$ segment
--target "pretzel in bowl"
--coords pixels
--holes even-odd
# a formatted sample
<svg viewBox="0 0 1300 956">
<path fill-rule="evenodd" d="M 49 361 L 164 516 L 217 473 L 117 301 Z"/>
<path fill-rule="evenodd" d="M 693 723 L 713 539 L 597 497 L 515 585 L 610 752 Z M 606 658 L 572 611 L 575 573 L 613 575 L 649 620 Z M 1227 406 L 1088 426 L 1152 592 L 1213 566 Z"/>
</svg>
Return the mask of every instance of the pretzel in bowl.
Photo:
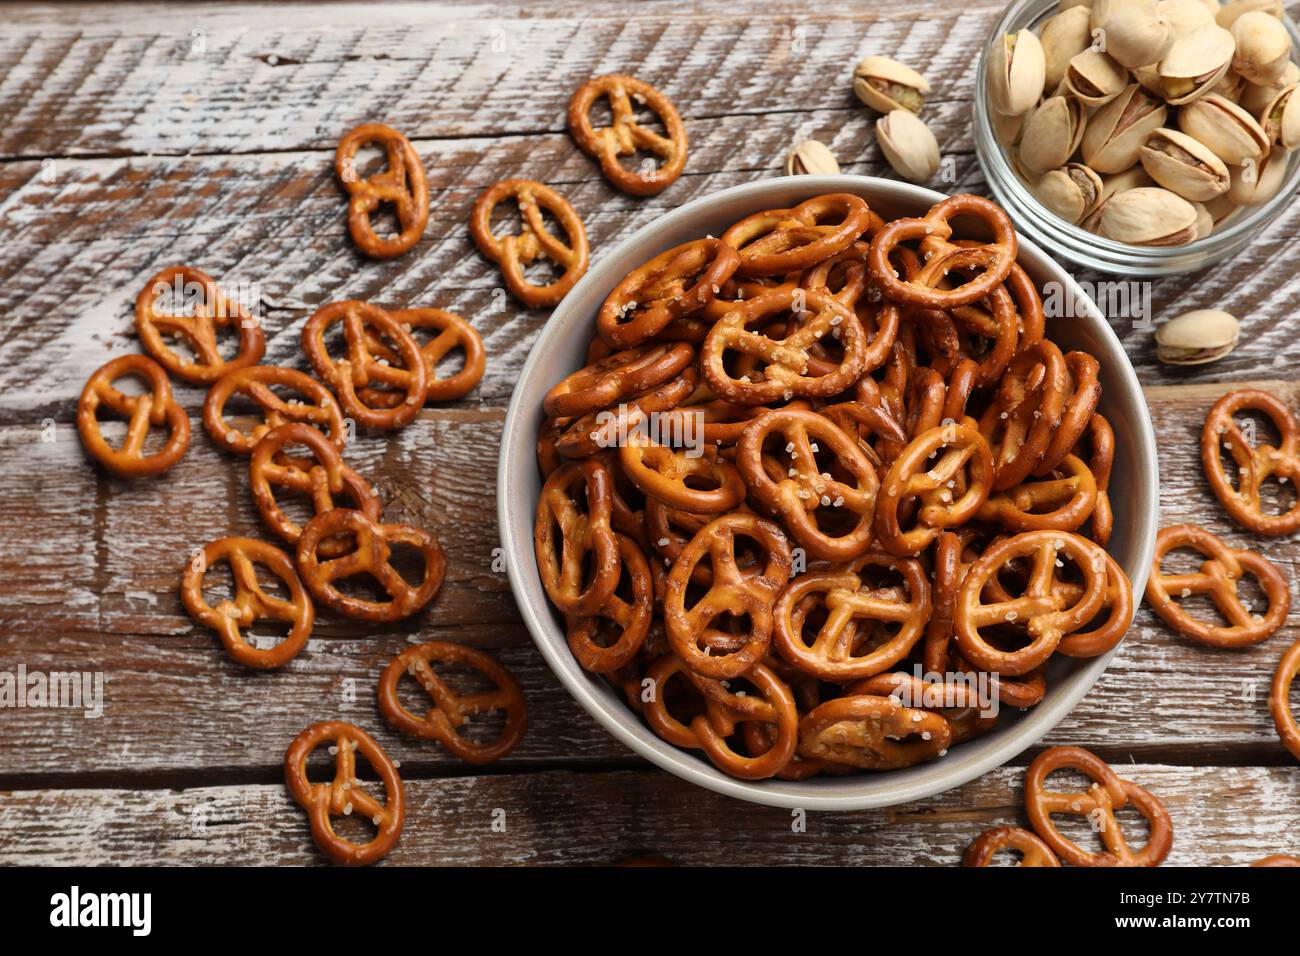
<svg viewBox="0 0 1300 956">
<path fill-rule="evenodd" d="M 135 305 L 135 326 L 145 350 L 172 375 L 192 384 L 210 384 L 229 371 L 255 365 L 265 352 L 265 336 L 260 324 L 242 304 L 225 296 L 210 276 L 194 267 L 176 266 L 164 269 L 148 281 L 137 297 Z M 235 328 L 240 339 L 236 357 L 227 359 L 222 356 L 217 339 L 218 329 Z M 167 344 L 166 335 L 178 338 L 194 353 L 193 360 L 179 355 Z M 172 311 L 163 311 L 160 300 L 171 294 Z"/>
<path fill-rule="evenodd" d="M 679 177 L 687 159 L 687 136 L 683 122 L 671 101 L 652 85 L 630 76 L 611 74 L 594 78 L 581 85 L 571 97 L 567 112 L 568 129 L 581 150 L 597 160 L 606 179 L 618 189 L 634 196 L 649 196 L 661 192 Z M 590 117 L 591 108 L 600 96 L 608 100 L 612 123 L 609 127 L 593 128 Z M 633 101 L 651 111 L 663 125 L 663 136 L 637 121 Z M 635 171 L 622 164 L 620 157 L 635 156 L 640 150 L 657 156 L 662 164 L 645 159 Z"/>
<path fill-rule="evenodd" d="M 340 406 L 328 388 L 304 373 L 285 367 L 256 365 L 227 372 L 212 385 L 204 402 L 203 413 L 204 427 L 219 447 L 237 454 L 251 455 L 258 442 L 270 431 L 284 424 L 299 423 L 322 430 L 338 451 L 343 449 L 347 435 Z M 245 434 L 225 421 L 226 405 L 236 396 L 250 400 L 261 410 L 262 419 Z M 274 390 L 278 387 L 297 394 L 302 398 L 286 398 Z"/>
<path fill-rule="evenodd" d="M 79 399 L 77 411 L 77 428 L 84 447 L 104 468 L 121 477 L 138 477 L 156 475 L 172 467 L 184 454 L 189 445 L 190 425 L 185 411 L 173 398 L 169 379 L 160 364 L 143 355 L 124 355 L 112 360 L 94 372 L 85 385 Z M 128 420 L 125 439 L 120 448 L 113 448 L 103 436 L 97 412 L 101 407 Z M 148 393 L 137 395 L 123 393 L 114 384 L 127 375 L 144 381 L 151 388 Z M 144 446 L 153 427 L 167 427 L 169 437 L 160 449 L 147 453 Z"/>
<path fill-rule="evenodd" d="M 409 251 L 421 239 L 429 218 L 429 198 L 424 167 L 414 147 L 402 133 L 386 125 L 371 122 L 354 128 L 341 139 L 336 150 L 335 169 L 339 181 L 349 196 L 348 227 L 354 243 L 364 254 L 373 258 L 391 258 Z M 386 169 L 363 179 L 356 167 L 356 156 L 360 149 L 369 145 L 379 146 L 386 154 Z M 385 237 L 377 235 L 371 217 L 385 204 L 391 206 L 401 228 L 397 235 Z"/>
<path fill-rule="evenodd" d="M 1275 396 L 1257 389 L 1242 389 L 1228 392 L 1211 407 L 1202 430 L 1201 453 L 1203 468 L 1214 493 L 1230 516 L 1241 526 L 1256 533 L 1270 535 L 1289 535 L 1300 529 L 1300 432 L 1300 424 L 1291 408 Z M 1259 411 L 1272 422 L 1280 436 L 1278 445 L 1254 444 L 1233 418 L 1240 411 Z M 1263 489 L 1269 478 L 1289 488 L 1292 504 L 1280 514 L 1268 513 L 1262 495 Z M 1235 486 L 1224 467 L 1221 454 L 1223 448 L 1227 449 L 1235 462 L 1237 477 Z"/>
<path fill-rule="evenodd" d="M 1046 698 L 1049 665 L 1059 657 L 1096 657 L 1120 642 L 1134 615 L 1131 583 L 1104 545 L 1115 522 L 1108 494 L 1115 438 L 1100 413 L 1102 368 L 1092 355 L 1062 349 L 1045 335 L 1043 302 L 1033 281 L 1015 262 L 1017 244 L 1007 216 L 986 200 L 958 196 L 901 225 L 885 222 L 855 194 L 837 193 L 745 217 L 721 232 L 656 251 L 613 286 L 597 314 L 583 367 L 558 379 L 544 399 L 536 450 L 543 483 L 534 535 L 539 576 L 579 666 L 607 682 L 658 736 L 743 779 L 805 780 L 817 775 L 891 771 L 936 758 L 997 726 L 999 708 L 1030 708 Z"/>
</svg>

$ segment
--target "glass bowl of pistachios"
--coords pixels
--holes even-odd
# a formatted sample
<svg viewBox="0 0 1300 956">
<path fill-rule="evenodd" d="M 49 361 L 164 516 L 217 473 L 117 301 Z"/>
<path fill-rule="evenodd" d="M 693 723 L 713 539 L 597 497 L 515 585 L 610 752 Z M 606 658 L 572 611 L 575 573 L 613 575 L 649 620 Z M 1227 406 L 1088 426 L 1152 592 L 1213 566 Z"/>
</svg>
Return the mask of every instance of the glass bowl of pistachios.
<svg viewBox="0 0 1300 956">
<path fill-rule="evenodd" d="M 1198 270 L 1234 254 L 1282 211 L 1300 189 L 1300 35 L 1278 0 L 1102 0 L 1017 0 L 1003 13 L 983 51 L 976 78 L 974 137 L 977 158 L 995 196 L 1025 233 L 1071 263 L 1114 274 L 1157 276 Z"/>
</svg>

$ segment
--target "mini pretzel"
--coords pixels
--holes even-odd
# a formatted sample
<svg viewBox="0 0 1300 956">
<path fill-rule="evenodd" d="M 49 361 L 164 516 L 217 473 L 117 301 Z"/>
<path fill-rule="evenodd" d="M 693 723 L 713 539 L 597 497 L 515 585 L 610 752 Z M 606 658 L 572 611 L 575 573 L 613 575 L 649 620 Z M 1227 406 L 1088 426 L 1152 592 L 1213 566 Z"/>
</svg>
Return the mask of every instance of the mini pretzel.
<svg viewBox="0 0 1300 956">
<path fill-rule="evenodd" d="M 535 551 L 541 579 L 549 598 L 564 613 L 585 616 L 597 614 L 613 593 L 620 576 L 619 549 L 611 525 L 613 479 L 607 465 L 599 459 L 587 459 L 580 462 L 567 463 L 552 473 L 543 486 L 538 504 L 534 534 Z M 592 565 L 592 581 L 583 589 L 583 570 L 589 554 Z"/>
<path fill-rule="evenodd" d="M 803 672 L 829 681 L 846 682 L 873 676 L 902 661 L 920 638 L 931 613 L 930 588 L 923 568 L 916 560 L 873 553 L 856 560 L 845 569 L 806 573 L 794 579 L 779 597 L 774 610 L 774 645 L 779 655 Z M 902 576 L 905 588 L 875 588 L 863 579 L 863 570 L 884 569 Z M 812 609 L 824 607 L 826 615 L 810 645 L 804 631 Z M 870 641 L 869 627 L 876 623 L 897 624 L 899 629 L 877 645 Z"/>
<path fill-rule="evenodd" d="M 1002 491 L 1021 483 L 1041 464 L 1048 452 L 1065 409 L 1069 380 L 1068 367 L 1064 357 L 1053 343 L 1044 339 L 1018 354 L 1008 367 L 996 396 L 980 418 L 979 429 L 993 450 L 995 471 L 992 489 Z"/>
<path fill-rule="evenodd" d="M 694 358 L 694 349 L 684 342 L 670 345 L 658 344 L 617 352 L 567 376 L 544 396 L 543 406 L 548 415 L 559 417 L 577 417 L 624 402 L 636 394 L 663 384 L 682 372 Z"/>
<path fill-rule="evenodd" d="M 229 372 L 217 380 L 209 390 L 203 408 L 203 425 L 219 447 L 238 454 L 251 455 L 256 445 L 267 432 L 281 425 L 296 422 L 314 426 L 325 432 L 335 447 L 341 451 L 346 441 L 346 431 L 340 406 L 328 389 L 318 381 L 299 371 L 284 367 L 256 365 Z M 236 394 L 251 400 L 261 408 L 263 419 L 246 434 L 225 422 L 225 405 Z M 273 390 L 272 385 L 291 389 L 308 400 L 285 400 Z"/>
<path fill-rule="evenodd" d="M 1290 696 L 1291 686 L 1296 676 L 1300 671 L 1300 641 L 1296 641 L 1282 657 L 1276 670 L 1271 686 L 1269 700 L 1269 710 L 1282 743 L 1296 759 L 1300 761 L 1300 725 L 1290 707 Z"/>
<path fill-rule="evenodd" d="M 575 420 L 565 419 L 566 425 L 555 443 L 555 450 L 565 458 L 583 458 L 597 455 L 623 444 L 625 435 L 629 437 L 652 421 L 652 416 L 674 409 L 694 393 L 699 385 L 699 374 L 694 365 L 688 365 L 680 374 L 664 383 L 631 395 L 613 407 L 592 412 Z"/>
<path fill-rule="evenodd" d="M 285 754 L 285 781 L 290 794 L 308 813 L 313 839 L 321 850 L 337 863 L 344 865 L 367 865 L 383 858 L 398 840 L 404 821 L 404 788 L 395 765 L 378 743 L 361 728 L 342 721 L 329 721 L 314 724 L 298 734 Z M 378 828 L 375 837 L 365 844 L 357 844 L 338 836 L 330 821 L 331 816 L 350 815 L 354 812 L 370 821 Z M 311 783 L 307 774 L 307 760 L 317 746 L 332 741 L 330 749 L 335 761 L 335 777 L 330 783 Z M 359 751 L 383 781 L 386 801 L 381 804 L 367 793 L 356 772 L 356 756 Z"/>
<path fill-rule="evenodd" d="M 791 560 L 787 539 L 778 526 L 750 514 L 738 512 L 713 520 L 698 531 L 673 563 L 667 581 L 662 607 L 669 640 L 676 654 L 698 675 L 724 680 L 748 673 L 766 654 L 772 630 L 772 603 L 790 578 Z M 750 628 L 739 651 L 712 657 L 707 639 L 715 633 L 714 621 L 724 615 L 749 617 Z M 764 555 L 762 571 L 746 573 L 739 569 L 736 558 L 736 538 L 742 536 L 757 542 Z M 711 575 L 708 592 L 687 607 L 687 589 L 698 564 L 707 558 L 710 563 Z"/>
<path fill-rule="evenodd" d="M 272 531 L 288 544 L 297 545 L 303 529 L 292 521 L 276 501 L 276 488 L 286 488 L 311 498 L 315 515 L 334 509 L 336 496 L 346 496 L 352 506 L 374 522 L 380 521 L 381 508 L 377 492 L 367 481 L 345 464 L 334 445 L 318 430 L 300 423 L 291 423 L 275 427 L 259 441 L 252 455 L 249 468 L 250 492 L 263 520 Z M 283 450 L 290 445 L 305 445 L 312 454 L 309 462 L 284 461 Z M 347 552 L 346 541 L 321 541 L 319 551 L 323 557 L 338 557 Z"/>
<path fill-rule="evenodd" d="M 970 418 L 928 429 L 914 439 L 892 463 L 879 492 L 875 520 L 875 529 L 881 546 L 891 553 L 907 556 L 918 554 L 936 538 L 942 529 L 962 524 L 975 516 L 987 499 L 993 478 L 992 456 L 989 447 Z M 916 526 L 904 532 L 900 519 L 899 507 L 909 500 L 917 500 Z"/>
<path fill-rule="evenodd" d="M 1066 456 L 1055 472 L 1050 472 L 1045 480 L 1028 480 L 1009 489 L 992 494 L 976 513 L 977 520 L 995 523 L 1011 531 L 1048 530 L 1074 531 L 1081 527 L 1094 512 L 1098 498 L 1097 482 L 1089 466 L 1072 454 Z"/>
<path fill-rule="evenodd" d="M 937 713 L 902 706 L 897 698 L 866 695 L 855 695 L 832 699 L 819 705 L 802 718 L 799 725 L 801 751 L 813 757 L 872 770 L 901 769 L 945 753 L 951 741 L 951 729 L 947 720 Z"/>
<path fill-rule="evenodd" d="M 181 600 L 193 620 L 216 631 L 230 656 L 240 664 L 257 669 L 276 669 L 293 659 L 306 644 L 314 624 L 314 608 L 289 557 L 277 548 L 259 540 L 243 537 L 228 537 L 207 544 L 187 567 L 181 581 Z M 234 596 L 212 608 L 203 596 L 203 583 L 207 570 L 223 559 L 228 563 L 234 580 Z M 272 648 L 259 649 L 248 643 L 241 630 L 250 627 L 258 620 L 272 620 L 289 623 L 289 635 Z M 290 594 L 287 600 L 267 594 L 258 581 L 254 564 L 261 564 L 282 581 Z"/>
<path fill-rule="evenodd" d="M 1285 578 L 1279 569 L 1264 557 L 1252 551 L 1231 549 L 1209 531 L 1193 525 L 1176 525 L 1159 530 L 1145 597 L 1148 605 L 1177 633 L 1199 643 L 1220 647 L 1243 647 L 1263 641 L 1284 624 L 1290 607 L 1290 594 Z M 1207 558 L 1198 572 L 1172 575 L 1163 573 L 1161 567 L 1164 557 L 1171 551 L 1183 547 L 1193 548 Z M 1206 594 L 1229 625 L 1210 624 L 1197 619 L 1179 606 L 1176 599 Z M 1247 572 L 1257 580 L 1268 602 L 1267 612 L 1263 615 L 1252 613 L 1238 594 L 1238 580 Z"/>
<path fill-rule="evenodd" d="M 419 413 L 428 391 L 429 371 L 424 357 L 410 332 L 386 311 L 365 302 L 346 300 L 323 305 L 305 323 L 301 335 L 303 349 L 316 372 L 334 388 L 344 409 L 360 424 L 377 429 L 399 428 L 411 422 Z M 395 390 L 405 397 L 393 408 L 378 408 L 367 406 L 360 394 L 373 383 Z M 341 322 L 347 345 L 347 357 L 336 362 L 330 355 L 326 345 L 326 331 L 336 322 Z M 390 341 L 401 361 L 399 366 L 383 356 L 376 356 L 370 347 L 376 336 L 369 329 L 377 330 L 379 336 Z"/>
<path fill-rule="evenodd" d="M 435 329 L 437 333 L 420 348 L 426 364 L 428 382 L 424 401 L 445 401 L 464 397 L 481 379 L 485 370 L 485 354 L 482 340 L 477 331 L 461 317 L 441 309 L 428 307 L 389 311 L 390 316 L 409 331 L 415 328 Z M 403 395 L 397 391 L 367 387 L 358 390 L 358 396 L 368 405 L 380 408 L 392 408 L 402 403 Z M 367 344 L 371 354 L 392 364 L 401 364 L 400 354 L 367 330 Z M 457 372 L 445 378 L 438 378 L 437 367 L 444 357 L 457 347 L 464 352 L 463 366 Z"/>
<path fill-rule="evenodd" d="M 1231 517 L 1246 530 L 1268 535 L 1288 535 L 1300 529 L 1300 455 L 1300 425 L 1293 411 L 1277 397 L 1254 388 L 1228 392 L 1211 407 L 1202 431 L 1201 452 L 1203 468 L 1214 493 Z M 1234 414 L 1245 409 L 1261 412 L 1270 419 L 1280 434 L 1280 445 L 1251 445 L 1233 418 Z M 1270 477 L 1290 486 L 1295 502 L 1287 511 L 1277 515 L 1265 513 L 1261 495 L 1263 485 Z M 1219 453 L 1225 444 L 1236 463 L 1238 478 L 1235 488 L 1224 469 Z"/>
<path fill-rule="evenodd" d="M 456 756 L 472 764 L 491 763 L 508 754 L 522 739 L 527 723 L 525 702 L 519 683 L 509 671 L 486 653 L 466 646 L 437 641 L 431 641 L 407 648 L 393 658 L 381 674 L 378 690 L 379 709 L 389 724 L 402 732 L 419 738 L 435 740 Z M 466 694 L 456 693 L 432 668 L 433 661 L 466 666 L 479 672 L 493 683 L 493 690 Z M 398 700 L 397 690 L 401 677 L 410 674 L 433 700 L 433 705 L 423 716 L 412 712 Z M 469 739 L 460 732 L 472 719 L 495 712 L 505 713 L 505 724 L 497 738 L 487 743 Z"/>
<path fill-rule="evenodd" d="M 902 303 L 933 309 L 950 309 L 979 301 L 1006 280 L 1017 257 L 1018 245 L 1013 225 L 1004 211 L 988 200 L 972 195 L 956 195 L 937 203 L 923 218 L 898 219 L 885 225 L 872 239 L 867 262 L 871 277 L 888 297 Z M 952 237 L 951 219 L 960 214 L 980 219 L 994 235 L 991 243 L 974 247 L 954 246 L 947 241 Z M 922 252 L 931 255 L 920 274 L 913 280 L 900 279 L 890 261 L 891 254 L 900 243 L 919 239 Z M 932 287 L 949 271 L 958 268 L 983 268 L 979 277 L 951 290 L 943 290 Z"/>
<path fill-rule="evenodd" d="M 416 150 L 403 134 L 383 124 L 370 123 L 359 126 L 347 133 L 340 141 L 336 151 L 335 170 L 340 182 L 349 195 L 348 228 L 354 243 L 365 254 L 373 258 L 391 258 L 409 251 L 420 239 L 427 225 L 429 214 L 429 198 L 424 167 Z M 374 144 L 386 152 L 387 165 L 384 171 L 368 178 L 361 179 L 355 166 L 356 156 L 361 147 Z M 401 231 L 393 237 L 381 237 L 376 234 L 370 217 L 385 203 L 391 204 Z"/>
<path fill-rule="evenodd" d="M 850 437 L 833 422 L 814 412 L 796 409 L 778 409 L 761 416 L 744 428 L 737 449 L 737 464 L 748 488 L 759 502 L 780 519 L 812 558 L 840 561 L 851 560 L 865 553 L 872 543 L 872 524 L 879 484 L 874 468 Z M 775 481 L 766 471 L 763 460 L 764 446 L 772 436 L 787 450 L 780 462 L 789 466 Z M 829 514 L 838 510 L 845 518 L 846 531 L 823 527 Z M 824 450 L 823 463 L 833 456 L 835 475 L 821 465 L 816 455 Z"/>
<path fill-rule="evenodd" d="M 1053 747 L 1038 755 L 1031 764 L 1025 780 L 1025 804 L 1033 828 L 1062 861 L 1077 866 L 1106 866 L 1157 867 L 1166 857 L 1172 845 L 1173 834 L 1171 821 L 1161 802 L 1152 794 L 1136 784 L 1118 777 L 1106 763 L 1087 751 L 1076 747 Z M 1088 852 L 1061 834 L 1051 819 L 1052 813 L 1073 814 L 1087 817 L 1107 849 L 1103 853 Z M 1150 830 L 1148 841 L 1137 853 L 1128 847 L 1114 813 L 1131 804 L 1147 819 Z M 1054 771 L 1067 768 L 1079 771 L 1095 781 L 1086 793 L 1062 793 L 1046 790 L 1047 777 Z"/>
<path fill-rule="evenodd" d="M 1115 445 L 1114 433 L 1107 419 L 1099 413 L 1094 413 L 1089 426 L 1086 442 L 1091 447 L 1087 465 L 1094 476 L 1098 491 L 1096 504 L 1092 513 L 1089 537 L 1104 547 L 1109 541 L 1113 528 L 1114 518 L 1108 491 L 1113 466 Z M 1076 455 L 1080 451 L 1076 445 Z"/>
<path fill-rule="evenodd" d="M 963 859 L 963 867 L 988 867 L 997 853 L 1005 848 L 1021 853 L 1021 860 L 1017 865 L 1023 867 L 1061 867 L 1060 862 L 1050 848 L 1036 834 L 1018 827 L 999 827 L 983 832 L 968 848 Z"/>
<path fill-rule="evenodd" d="M 567 629 L 568 646 L 583 668 L 594 673 L 610 674 L 621 669 L 634 659 L 645 643 L 651 625 L 654 600 L 651 572 L 645 556 L 631 538 L 621 534 L 617 536 L 623 571 L 630 586 L 630 601 L 623 599 L 616 591 L 606 601 L 597 614 L 589 616 L 570 616 Z M 617 632 L 614 640 L 606 645 L 597 641 L 604 621 L 612 622 Z"/>
<path fill-rule="evenodd" d="M 1071 384 L 1061 417 L 1042 459 L 1033 474 L 1040 477 L 1047 475 L 1059 467 L 1080 439 L 1092 420 L 1101 392 L 1101 386 L 1098 380 L 1099 364 L 1095 358 L 1085 352 L 1073 351 L 1064 356 L 1071 380 Z"/>
<path fill-rule="evenodd" d="M 771 210 L 754 214 L 732 225 L 722 236 L 722 241 L 738 250 L 740 257 L 739 275 L 750 277 L 782 275 L 804 269 L 845 251 L 870 226 L 871 214 L 866 201 L 848 192 L 818 196 L 790 209 Z M 825 218 L 832 218 L 833 223 L 823 224 Z"/>
<path fill-rule="evenodd" d="M 435 538 L 425 530 L 396 524 L 380 524 L 359 511 L 335 508 L 313 517 L 302 531 L 297 547 L 297 565 L 304 582 L 315 598 L 345 617 L 372 622 L 390 622 L 406 618 L 422 609 L 436 595 L 445 575 L 445 557 Z M 420 582 L 413 586 L 389 563 L 393 543 L 418 549 L 423 560 L 423 570 Z M 336 580 L 368 573 L 390 597 L 389 601 L 373 601 L 345 594 L 336 588 Z M 340 533 L 350 533 L 355 539 L 355 548 L 341 557 L 321 561 L 320 544 Z"/>
<path fill-rule="evenodd" d="M 597 160 L 605 177 L 619 190 L 635 196 L 647 196 L 659 193 L 677 179 L 684 167 L 687 155 L 687 136 L 684 125 L 673 103 L 653 86 L 630 76 L 611 74 L 588 80 L 575 91 L 568 105 L 567 122 L 572 137 L 581 150 Z M 628 169 L 619 160 L 619 156 L 634 156 L 639 149 L 655 154 L 663 160 L 663 165 L 650 171 Z M 632 99 L 652 110 L 663 124 L 665 137 L 640 125 L 635 120 Z M 593 104 L 600 95 L 608 98 L 613 126 L 593 129 L 589 114 Z"/>
<path fill-rule="evenodd" d="M 135 326 L 144 349 L 172 375 L 192 384 L 210 384 L 229 371 L 255 365 L 265 352 L 265 335 L 258 321 L 239 303 L 223 295 L 212 278 L 198 269 L 186 265 L 165 268 L 148 281 L 137 297 L 135 305 Z M 238 329 L 240 349 L 234 358 L 222 358 L 217 341 L 217 330 L 227 328 Z M 163 313 L 158 300 L 169 291 L 181 291 L 179 309 L 192 303 L 193 315 L 187 315 L 180 311 Z M 197 357 L 193 361 L 179 356 L 165 343 L 165 334 L 180 337 Z"/>
<path fill-rule="evenodd" d="M 587 271 L 589 256 L 588 240 L 582 221 L 572 206 L 562 195 L 540 182 L 524 179 L 506 179 L 493 184 L 476 199 L 470 219 L 471 236 L 482 254 L 499 265 L 506 284 L 513 295 L 530 308 L 555 306 Z M 491 222 L 495 206 L 507 198 L 516 200 L 522 223 L 519 233 L 499 236 L 493 233 Z M 564 269 L 560 278 L 546 285 L 535 285 L 525 277 L 525 268 L 540 258 L 548 259 Z M 548 231 L 542 213 L 543 208 L 551 213 L 564 231 L 567 241 L 562 241 Z"/>
<path fill-rule="evenodd" d="M 1282 854 L 1275 854 L 1263 858 L 1251 864 L 1252 867 L 1300 867 L 1300 858 L 1293 856 Z"/>
<path fill-rule="evenodd" d="M 614 348 L 629 348 L 640 344 L 659 333 L 674 320 L 698 311 L 711 303 L 739 265 L 739 256 L 731 246 L 718 239 L 700 239 L 680 245 L 660 254 L 627 275 L 606 298 L 597 316 L 597 329 L 602 339 Z"/>
<path fill-rule="evenodd" d="M 746 493 L 745 484 L 735 466 L 720 456 L 715 446 L 707 446 L 698 450 L 700 454 L 692 454 L 691 449 L 675 449 L 648 441 L 630 440 L 619 449 L 620 462 L 627 477 L 639 490 L 671 507 L 699 514 L 730 512 L 743 503 Z"/>
<path fill-rule="evenodd" d="M 996 708 L 988 708 L 981 702 L 973 684 L 951 674 L 941 680 L 931 681 L 920 678 L 915 673 L 883 672 L 851 684 L 847 689 L 847 695 L 865 695 L 883 697 L 892 697 L 913 708 L 937 713 L 948 721 L 952 743 L 959 743 L 991 730 L 998 721 Z"/>
<path fill-rule="evenodd" d="M 159 474 L 178 462 L 188 448 L 190 427 L 188 416 L 180 405 L 173 400 L 170 383 L 162 367 L 146 356 L 133 354 L 118 357 L 95 371 L 85 385 L 78 402 L 77 427 L 84 447 L 105 469 L 124 477 L 138 477 Z M 129 419 L 126 437 L 120 450 L 113 448 L 103 437 L 96 411 L 102 406 L 116 415 Z M 152 392 L 141 395 L 127 395 L 114 387 L 114 382 L 129 374 L 146 381 Z M 170 434 L 164 446 L 153 454 L 145 454 L 144 447 L 150 427 L 166 425 Z"/>
</svg>

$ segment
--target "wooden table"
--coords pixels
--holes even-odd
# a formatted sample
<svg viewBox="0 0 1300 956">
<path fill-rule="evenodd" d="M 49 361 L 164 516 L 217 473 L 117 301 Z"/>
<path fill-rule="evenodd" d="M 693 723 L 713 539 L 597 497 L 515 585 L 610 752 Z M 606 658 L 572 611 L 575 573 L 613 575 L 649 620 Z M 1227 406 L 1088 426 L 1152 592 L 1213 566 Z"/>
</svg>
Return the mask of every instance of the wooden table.
<svg viewBox="0 0 1300 956">
<path fill-rule="evenodd" d="M 877 812 L 814 815 L 794 833 L 790 811 L 749 806 L 696 789 L 634 757 L 577 708 L 535 651 L 495 562 L 495 472 L 501 424 L 516 374 L 547 314 L 500 301 L 498 274 L 473 250 L 465 223 L 475 196 L 504 176 L 532 176 L 560 188 L 583 214 L 597 260 L 610 244 L 686 200 L 779 172 L 786 148 L 806 136 L 826 141 L 848 172 L 890 175 L 850 86 L 851 65 L 866 53 L 890 53 L 924 72 L 935 88 L 924 113 L 958 172 L 950 191 L 987 192 L 972 152 L 969 120 L 977 51 L 1003 5 L 995 0 L 951 4 L 919 1 L 624 3 L 299 5 L 3 5 L 0 44 L 0 477 L 0 670 L 103 672 L 106 701 L 98 720 L 64 710 L 0 710 L 0 861 L 11 863 L 319 863 L 303 818 L 280 784 L 284 747 L 309 722 L 335 716 L 367 726 L 402 764 L 411 809 L 393 864 L 597 863 L 652 852 L 682 863 L 953 864 L 972 837 L 991 824 L 1023 822 L 1019 785 L 1031 754 L 962 788 L 921 803 Z M 258 282 L 270 363 L 303 366 L 297 332 L 317 305 L 342 298 L 445 307 L 472 319 L 490 355 L 483 384 L 465 400 L 425 410 L 417 423 L 388 439 L 363 435 L 348 460 L 378 484 L 390 515 L 432 528 L 448 551 L 448 579 L 432 610 L 403 626 L 370 629 L 324 615 L 304 653 L 280 673 L 251 673 L 235 665 L 180 609 L 177 578 L 193 547 L 228 533 L 262 534 L 247 493 L 244 462 L 219 453 L 200 428 L 184 461 L 158 481 L 112 481 L 87 463 L 71 422 L 86 376 L 111 356 L 139 350 L 129 321 L 134 295 L 158 268 L 187 261 L 222 279 Z M 1077 709 L 1042 742 L 1087 746 L 1165 799 L 1177 827 L 1171 863 L 1241 864 L 1271 852 L 1299 852 L 1300 769 L 1279 744 L 1266 711 L 1267 680 L 1297 626 L 1243 652 L 1213 652 L 1176 639 L 1143 608 L 1115 663 Z M 1298 541 L 1254 539 L 1229 525 L 1197 466 L 1197 438 L 1206 408 L 1227 386 L 1255 382 L 1299 405 L 1296 243 L 1300 207 L 1292 207 L 1231 262 L 1153 285 L 1155 316 L 1220 305 L 1244 319 L 1241 347 L 1218 364 L 1180 371 L 1156 364 L 1150 330 L 1114 320 L 1146 389 L 1160 444 L 1162 522 L 1195 521 L 1264 552 L 1294 577 Z M 378 668 L 410 640 L 453 639 L 497 653 L 524 683 L 532 722 L 525 741 L 508 759 L 483 771 L 387 730 L 372 699 Z M 578 82 L 610 70 L 634 73 L 669 94 L 686 120 L 692 150 L 685 175 L 660 196 L 637 200 L 612 191 L 564 132 L 564 104 Z M 386 121 L 412 137 L 429 172 L 432 222 L 414 252 L 386 263 L 359 259 L 348 240 L 331 158 L 338 137 L 357 122 Z M 203 390 L 177 389 L 197 428 Z"/>
</svg>

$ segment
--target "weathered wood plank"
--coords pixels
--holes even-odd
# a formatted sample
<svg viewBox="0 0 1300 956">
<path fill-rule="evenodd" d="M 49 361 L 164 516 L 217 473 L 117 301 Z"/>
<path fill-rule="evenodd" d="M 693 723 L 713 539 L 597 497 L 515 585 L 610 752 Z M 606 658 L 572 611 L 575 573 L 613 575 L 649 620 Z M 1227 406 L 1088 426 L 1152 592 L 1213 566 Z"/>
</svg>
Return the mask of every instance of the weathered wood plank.
<svg viewBox="0 0 1300 956">
<path fill-rule="evenodd" d="M 874 812 L 806 815 L 802 833 L 793 826 L 803 812 L 749 805 L 718 796 L 666 775 L 632 771 L 591 774 L 551 772 L 406 781 L 407 819 L 400 841 L 382 865 L 602 865 L 633 856 L 660 855 L 679 865 L 956 865 L 969 842 L 989 826 L 1026 823 L 1021 800 L 1023 768 L 1002 768 L 958 789 L 925 802 Z M 168 790 L 52 790 L 0 793 L 0 863 L 138 865 L 232 865 L 319 864 L 323 860 L 311 842 L 305 817 L 279 784 Z M 1296 851 L 1294 820 L 1300 793 L 1300 768 L 1225 768 L 1209 774 L 1201 767 L 1125 763 L 1116 770 L 1158 795 L 1172 818 L 1175 842 L 1165 865 L 1244 865 L 1271 853 Z M 1137 844 L 1143 838 L 1131 810 L 1119 816 Z"/>
</svg>

